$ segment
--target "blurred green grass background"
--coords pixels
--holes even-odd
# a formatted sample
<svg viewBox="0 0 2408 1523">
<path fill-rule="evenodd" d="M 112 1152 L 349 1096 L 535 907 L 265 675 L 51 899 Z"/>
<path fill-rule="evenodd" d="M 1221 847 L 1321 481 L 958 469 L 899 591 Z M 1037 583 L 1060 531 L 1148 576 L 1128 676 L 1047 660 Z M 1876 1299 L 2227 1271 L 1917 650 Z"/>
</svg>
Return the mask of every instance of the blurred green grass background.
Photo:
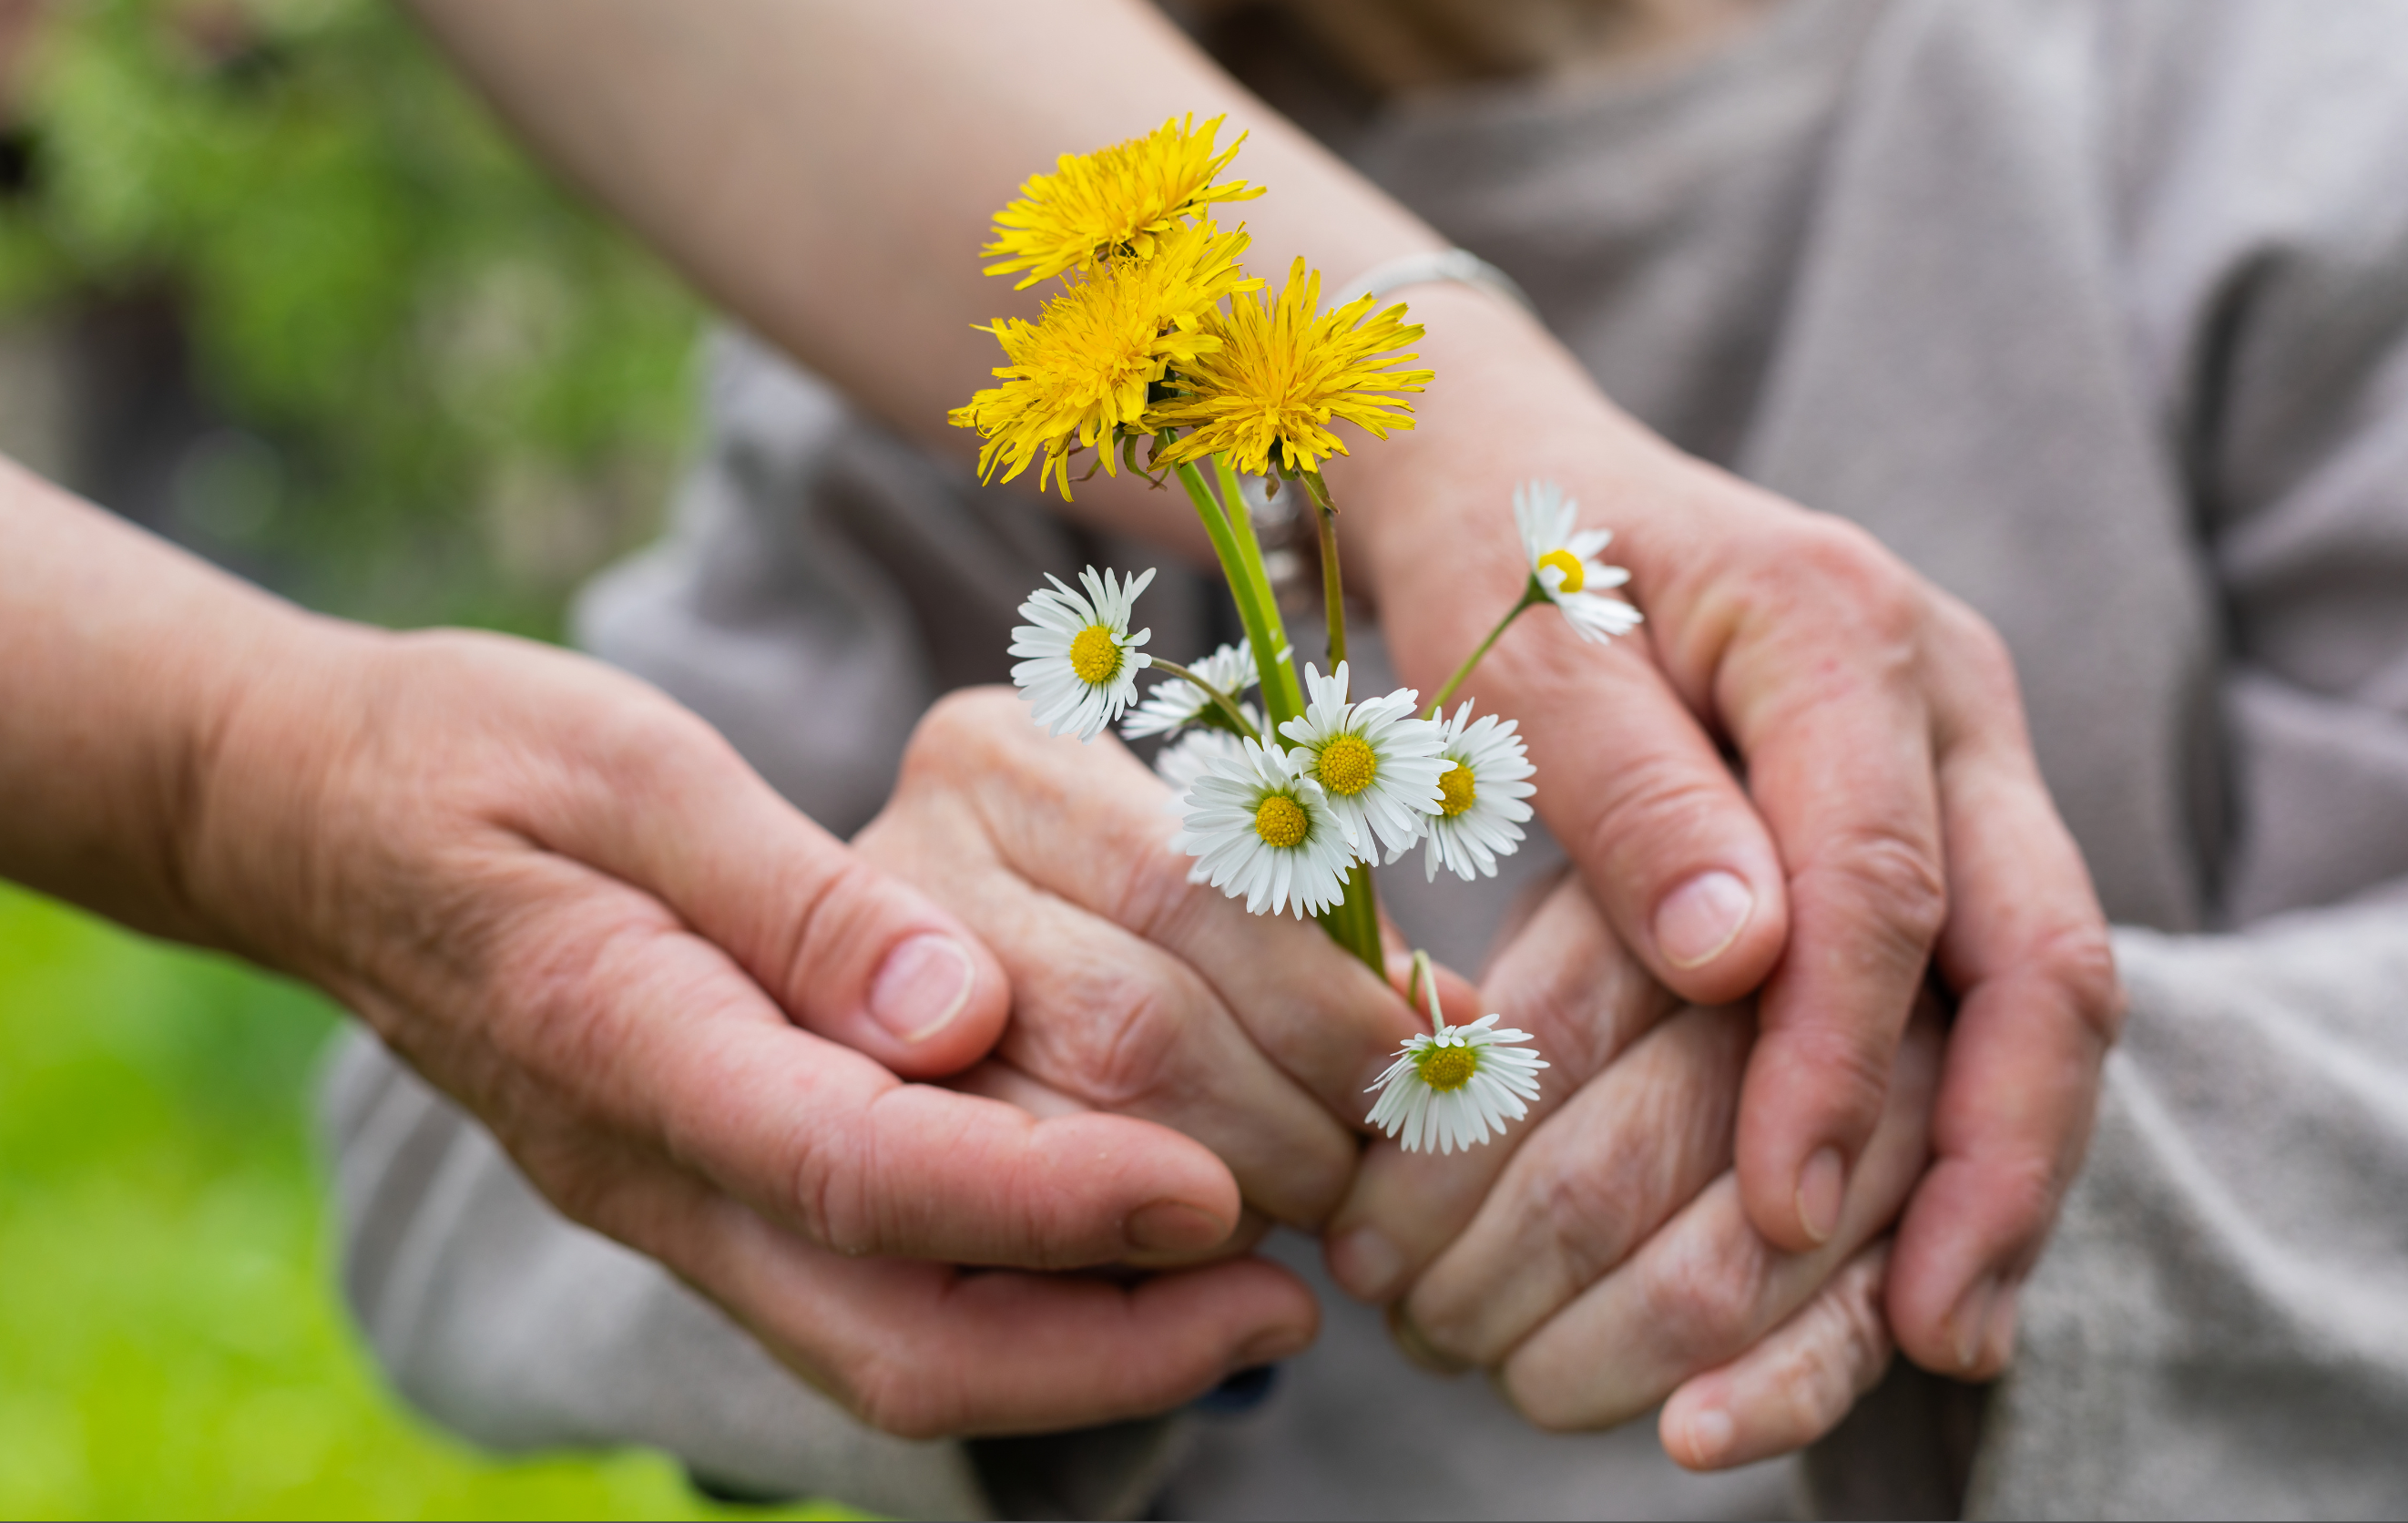
<svg viewBox="0 0 2408 1523">
<path fill-rule="evenodd" d="M 0 446 L 158 531 L 318 609 L 393 625 L 473 623 L 556 639 L 566 595 L 599 565 L 651 534 L 688 428 L 687 372 L 702 313 L 673 279 L 524 160 L 396 9 L 377 0 L 88 0 L 53 6 L 0 62 Z M 315 1057 L 341 1016 L 313 994 L 221 959 L 155 944 L 0 884 L 0 1516 L 748 1516 L 696 1498 L 671 1460 L 650 1454 L 508 1460 L 477 1454 L 417 1421 L 383 1386 L 337 1301 L 307 1113 Z"/>
<path fill-rule="evenodd" d="M 508 1460 L 478 1454 L 421 1424 L 384 1388 L 337 1302 L 308 1114 L 308 1080 L 339 1013 L 311 993 L 226 960 L 150 942 L 22 891 L 0 885 L 0 1516 L 14 1517 L 698 1517 L 856 1516 L 813 1508 L 769 1514 L 713 1507 L 693 1494 L 674 1462 L 650 1454 Z"/>
</svg>

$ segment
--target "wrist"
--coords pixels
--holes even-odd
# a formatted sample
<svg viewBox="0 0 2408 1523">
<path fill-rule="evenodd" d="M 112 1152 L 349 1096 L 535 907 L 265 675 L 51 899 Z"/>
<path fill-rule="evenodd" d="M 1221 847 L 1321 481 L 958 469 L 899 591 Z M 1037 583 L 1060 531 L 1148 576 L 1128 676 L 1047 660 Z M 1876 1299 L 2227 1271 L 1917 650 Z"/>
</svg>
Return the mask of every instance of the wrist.
<svg viewBox="0 0 2408 1523">
<path fill-rule="evenodd" d="M 1511 506 L 1514 485 L 1534 479 L 1556 480 L 1584 504 L 1584 524 L 1612 526 L 1616 562 L 1646 534 L 1643 507 L 1684 458 L 1609 403 L 1580 366 L 1533 318 L 1498 295 L 1455 284 L 1426 284 L 1404 294 L 1428 336 L 1414 348 L 1437 377 L 1415 405 L 1415 427 L 1359 447 L 1327 472 L 1341 509 L 1349 575 L 1376 607 L 1410 609 L 1412 619 L 1387 630 L 1400 673 L 1417 685 L 1431 689 L 1522 596 L 1530 574 Z M 1482 669 L 1497 667 L 1515 642 L 1509 639 Z"/>
<path fill-rule="evenodd" d="M 167 826 L 178 912 L 189 939 L 324 984 L 331 966 L 319 922 L 326 902 L 325 847 L 341 824 L 337 784 L 343 757 L 353 753 L 370 716 L 376 656 L 395 639 L 381 631 L 274 605 L 222 649 L 176 739 L 185 799 Z"/>
</svg>

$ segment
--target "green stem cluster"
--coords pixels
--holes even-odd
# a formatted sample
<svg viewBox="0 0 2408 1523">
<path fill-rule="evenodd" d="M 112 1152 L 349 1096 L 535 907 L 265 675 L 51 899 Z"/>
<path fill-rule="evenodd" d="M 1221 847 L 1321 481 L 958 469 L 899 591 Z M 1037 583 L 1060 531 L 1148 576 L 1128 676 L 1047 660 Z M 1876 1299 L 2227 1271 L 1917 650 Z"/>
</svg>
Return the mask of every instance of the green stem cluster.
<svg viewBox="0 0 2408 1523">
<path fill-rule="evenodd" d="M 1304 712 L 1304 699 L 1286 633 L 1236 472 L 1221 455 L 1211 459 L 1220 487 L 1218 494 L 1191 462 L 1174 467 L 1214 548 L 1253 650 L 1272 736 Z M 1326 930 L 1375 972 L 1385 975 L 1376 894 L 1369 864 L 1358 861 L 1350 870 L 1343 900 L 1319 917 Z M 1346 659 L 1346 636 L 1336 529 L 1337 510 L 1319 473 L 1305 470 L 1297 475 L 1312 502 L 1318 526 L 1331 669 Z M 1533 577 L 1521 597 L 1439 690 L 1427 717 L 1439 719 L 1446 703 L 1520 613 L 1544 600 L 1544 590 Z M 1234 699 L 1183 668 L 1156 659 L 1154 666 L 1203 690 L 1243 734 L 1263 740 L 1244 719 Z"/>
<path fill-rule="evenodd" d="M 1192 463 L 1179 464 L 1174 470 L 1196 510 L 1219 559 L 1254 656 L 1271 734 L 1304 712 L 1304 699 L 1283 624 L 1236 474 L 1224 458 L 1212 461 L 1222 488 L 1218 496 Z M 1319 916 L 1326 932 L 1379 975 L 1385 976 L 1375 887 L 1368 865 L 1358 862 L 1351 869 L 1342 902 Z M 1343 614 L 1338 593 L 1332 510 L 1325 509 L 1323 536 L 1326 585 L 1333 666 L 1344 652 Z M 1307 483 L 1319 509 L 1328 502 L 1316 476 Z"/>
</svg>

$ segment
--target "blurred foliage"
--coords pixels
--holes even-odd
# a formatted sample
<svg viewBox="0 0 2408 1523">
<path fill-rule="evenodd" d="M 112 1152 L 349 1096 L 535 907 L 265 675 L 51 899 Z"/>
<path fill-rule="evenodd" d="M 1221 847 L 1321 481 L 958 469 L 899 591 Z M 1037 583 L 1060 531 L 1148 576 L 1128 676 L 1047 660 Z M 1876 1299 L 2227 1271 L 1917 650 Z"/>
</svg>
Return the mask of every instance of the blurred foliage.
<svg viewBox="0 0 2408 1523">
<path fill-rule="evenodd" d="M 672 1462 L 652 1455 L 505 1460 L 480 1456 L 419 1423 L 384 1388 L 332 1294 L 328 1238 L 304 1114 L 307 1079 L 338 1016 L 312 994 L 219 959 L 148 942 L 14 888 L 0 884 L 0 1516 L 523 1516 L 734 1517 L 773 1515 L 709 1506 L 688 1489 Z M 811 1508 L 777 1516 L 858 1516 Z"/>
<path fill-rule="evenodd" d="M 397 7 L 376 0 L 78 0 L 55 7 L 42 27 L 20 88 L 31 151 L 29 186 L 0 208 L 0 316 L 165 293 L 189 336 L 197 384 L 212 405 L 275 448 L 201 463 L 222 505 L 204 527 L 258 551 L 316 605 L 389 622 L 475 621 L 545 633 L 567 587 L 652 527 L 686 419 L 685 380 L 699 310 L 670 275 L 529 163 Z"/>
<path fill-rule="evenodd" d="M 466 621 L 551 635 L 566 588 L 649 528 L 681 439 L 696 306 L 662 269 L 530 166 L 398 11 L 366 0 L 79 0 L 50 10 L 13 103 L 30 178 L 0 199 L 0 324 L 59 334 L 68 373 L 94 313 L 164 309 L 187 343 L 193 384 L 216 423 L 176 462 L 199 519 L 165 524 L 322 608 L 393 622 Z M 325 1209 L 304 1113 L 315 1056 L 339 1017 L 316 996 L 215 958 L 162 947 L 0 884 L 0 1516 L 745 1516 L 703 1503 L 658 1455 L 503 1460 L 478 1454 L 419 1422 L 384 1387 L 335 1296 Z"/>
</svg>

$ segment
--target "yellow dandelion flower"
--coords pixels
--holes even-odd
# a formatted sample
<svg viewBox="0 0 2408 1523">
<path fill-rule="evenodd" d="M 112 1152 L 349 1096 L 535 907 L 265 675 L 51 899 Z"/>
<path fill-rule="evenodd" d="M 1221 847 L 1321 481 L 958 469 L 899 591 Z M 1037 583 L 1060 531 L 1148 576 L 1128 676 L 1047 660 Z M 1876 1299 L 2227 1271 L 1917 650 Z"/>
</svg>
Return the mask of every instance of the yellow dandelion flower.
<svg viewBox="0 0 2408 1523">
<path fill-rule="evenodd" d="M 1219 341 L 1193 361 L 1180 364 L 1170 384 L 1177 395 L 1148 411 L 1143 427 L 1190 430 L 1156 460 L 1172 465 L 1226 452 L 1238 470 L 1263 475 L 1279 467 L 1312 472 L 1326 455 L 1347 453 L 1344 443 L 1326 426 L 1334 418 L 1351 422 L 1383 438 L 1390 428 L 1411 429 L 1411 407 L 1393 394 L 1424 391 L 1433 372 L 1395 368 L 1415 355 L 1395 352 L 1424 336 L 1423 327 L 1402 322 L 1405 307 L 1399 302 L 1373 315 L 1374 297 L 1366 295 L 1325 314 L 1318 311 L 1319 277 L 1298 258 L 1276 300 L 1258 295 L 1206 315 L 1200 335 Z"/>
<path fill-rule="evenodd" d="M 1213 203 L 1244 200 L 1264 193 L 1243 181 L 1214 185 L 1212 180 L 1235 157 L 1245 137 L 1217 154 L 1213 139 L 1224 118 L 1214 117 L 1197 133 L 1190 117 L 1168 120 L 1154 133 L 1083 155 L 1061 155 L 1054 173 L 1034 176 L 1022 186 L 1022 195 L 995 218 L 996 241 L 982 251 L 999 260 L 983 269 L 989 275 L 1027 271 L 1015 289 L 1025 289 L 1056 274 L 1092 266 L 1122 251 L 1141 262 L 1152 258 L 1159 241 L 1184 219 L 1201 217 Z"/>
<path fill-rule="evenodd" d="M 1242 229 L 1225 235 L 1205 221 L 1174 229 L 1160 238 L 1156 256 L 1144 262 L 1121 261 L 1096 268 L 1048 303 L 1039 322 L 1007 319 L 988 328 L 1001 342 L 1010 364 L 993 370 L 1004 384 L 981 391 L 948 415 L 953 424 L 976 429 L 986 441 L 979 459 L 982 481 L 1012 480 L 1043 452 L 1039 490 L 1056 481 L 1068 499 L 1068 458 L 1079 450 L 1101 446 L 1104 469 L 1114 472 L 1113 444 L 1123 432 L 1140 428 L 1150 389 L 1173 365 L 1193 366 L 1222 342 L 1203 328 L 1223 297 L 1261 287 L 1235 263 L 1249 240 Z"/>
</svg>

